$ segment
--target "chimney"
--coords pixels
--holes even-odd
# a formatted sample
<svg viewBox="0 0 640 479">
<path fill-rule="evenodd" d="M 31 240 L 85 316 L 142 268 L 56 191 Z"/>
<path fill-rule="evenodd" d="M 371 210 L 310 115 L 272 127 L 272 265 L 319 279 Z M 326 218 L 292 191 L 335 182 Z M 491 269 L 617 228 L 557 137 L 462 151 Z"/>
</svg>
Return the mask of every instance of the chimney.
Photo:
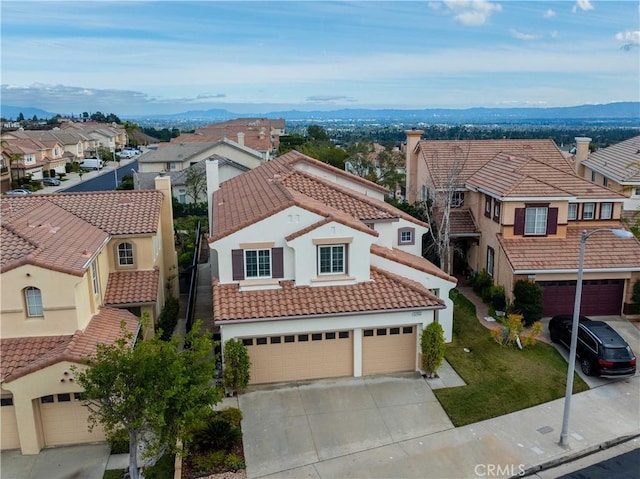
<svg viewBox="0 0 640 479">
<path fill-rule="evenodd" d="M 164 196 L 161 208 L 161 237 L 163 260 L 163 270 L 164 280 L 167 281 L 168 277 L 176 272 L 178 267 L 177 258 L 177 254 L 175 249 L 174 232 L 174 224 L 172 202 L 172 198 L 171 177 L 164 175 L 155 176 L 155 189 L 162 192 Z M 168 293 L 177 298 L 179 294 L 178 288 L 180 284 L 175 280 L 170 282 L 172 286 Z M 163 284 L 162 295 L 165 291 Z"/>
<path fill-rule="evenodd" d="M 243 146 L 245 145 L 244 140 L 245 135 L 244 132 L 238 132 L 237 136 L 238 142 L 241 146 Z"/>
<path fill-rule="evenodd" d="M 209 230 L 209 235 L 213 236 L 214 225 L 213 220 L 213 193 L 219 189 L 219 165 L 218 160 L 207 159 L 205 162 L 206 168 L 207 199 L 208 208 Z"/>
<path fill-rule="evenodd" d="M 589 154 L 589 145 L 592 139 L 588 137 L 575 137 L 576 145 L 576 151 L 574 155 L 574 167 L 576 172 L 580 177 L 584 177 L 585 169 L 582 162 L 588 158 Z"/>
<path fill-rule="evenodd" d="M 417 184 L 418 176 L 418 155 L 414 151 L 424 132 L 425 131 L 413 129 L 411 130 L 406 130 L 405 133 L 407 138 L 406 151 L 406 200 L 412 204 L 419 200 L 418 193 L 419 189 Z"/>
</svg>

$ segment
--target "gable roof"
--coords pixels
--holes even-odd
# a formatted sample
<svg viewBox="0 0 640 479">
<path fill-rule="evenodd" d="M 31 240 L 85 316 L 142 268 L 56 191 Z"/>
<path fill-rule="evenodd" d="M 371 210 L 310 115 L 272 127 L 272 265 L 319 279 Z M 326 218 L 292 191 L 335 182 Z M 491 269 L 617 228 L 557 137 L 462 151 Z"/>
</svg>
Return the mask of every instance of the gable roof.
<svg viewBox="0 0 640 479">
<path fill-rule="evenodd" d="M 297 319 L 322 315 L 332 315 L 394 311 L 405 309 L 441 309 L 445 307 L 443 302 L 421 284 L 375 267 L 371 267 L 371 281 L 349 285 L 316 287 L 302 286 L 294 286 L 294 281 L 281 281 L 279 289 L 240 291 L 237 283 L 219 284 L 218 279 L 214 280 L 213 292 L 214 304 L 214 318 L 215 322 L 238 321 L 262 321 L 266 319 Z"/>
<path fill-rule="evenodd" d="M 375 244 L 371 244 L 371 253 L 409 267 L 451 282 L 457 283 L 457 278 L 449 275 L 434 264 L 425 258 L 411 254 L 397 248 L 388 248 Z"/>
<path fill-rule="evenodd" d="M 31 264 L 52 270 L 80 276 L 86 271 L 92 258 L 112 236 L 155 233 L 158 227 L 163 196 L 161 191 L 125 191 L 78 193 L 66 193 L 3 197 L 0 207 L 0 237 L 2 244 L 0 251 L 0 271 L 4 272 L 26 264 Z"/>
<path fill-rule="evenodd" d="M 104 304 L 109 305 L 155 303 L 158 299 L 159 273 L 158 269 L 143 271 L 119 271 L 110 273 L 105 291 Z"/>
<path fill-rule="evenodd" d="M 525 197 L 543 198 L 548 197 L 572 197 L 588 199 L 600 198 L 605 199 L 618 199 L 623 200 L 624 196 L 605 187 L 594 184 L 578 176 L 573 170 L 567 171 L 564 167 L 564 163 L 553 163 L 541 161 L 536 158 L 529 158 L 499 153 L 482 167 L 468 178 L 466 185 L 503 198 L 516 197 L 520 198 Z"/>
<path fill-rule="evenodd" d="M 198 155 L 204 154 L 215 146 L 215 142 L 199 141 L 195 142 L 165 143 L 156 150 L 150 150 L 140 157 L 138 161 L 142 163 L 149 163 L 186 162 Z"/>
<path fill-rule="evenodd" d="M 590 169 L 602 174 L 607 177 L 622 185 L 635 185 L 640 184 L 640 135 L 613 145 L 606 148 L 600 149 L 591 154 L 582 163 Z"/>
<path fill-rule="evenodd" d="M 93 316 L 88 325 L 84 331 L 78 331 L 72 335 L 8 338 L 0 338 L 0 382 L 9 382 L 57 363 L 64 361 L 82 363 L 84 359 L 96 353 L 98 344 L 111 344 L 122 335 L 121 323 L 125 324 L 125 330 L 135 336 L 139 327 L 139 320 L 127 310 L 103 307 L 97 315 Z"/>
<path fill-rule="evenodd" d="M 284 155 L 222 183 L 220 189 L 213 194 L 213 206 L 215 222 L 213 234 L 209 241 L 214 241 L 295 205 L 327 217 L 332 216 L 345 218 L 350 217 L 350 221 L 363 222 L 369 220 L 390 220 L 401 218 L 427 228 L 429 226 L 381 200 L 368 196 L 296 168 L 296 164 L 307 163 L 319 168 L 327 169 L 333 174 L 379 188 L 379 186 L 295 151 L 291 151 Z"/>
<path fill-rule="evenodd" d="M 460 170 L 456 184 L 463 185 L 469 177 L 479 170 L 500 153 L 511 155 L 523 158 L 535 158 L 538 162 L 553 165 L 558 169 L 567 172 L 573 171 L 573 167 L 564 156 L 553 140 L 519 139 L 501 139 L 497 140 L 420 140 L 416 147 L 425 162 L 431 178 L 436 186 L 446 184 L 448 176 L 452 170 Z"/>
</svg>

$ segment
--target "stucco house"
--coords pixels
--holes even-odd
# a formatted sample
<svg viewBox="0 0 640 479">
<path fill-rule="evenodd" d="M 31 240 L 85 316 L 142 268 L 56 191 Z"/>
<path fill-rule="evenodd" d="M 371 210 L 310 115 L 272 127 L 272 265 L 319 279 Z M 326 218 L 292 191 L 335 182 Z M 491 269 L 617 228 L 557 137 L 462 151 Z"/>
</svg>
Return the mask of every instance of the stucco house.
<svg viewBox="0 0 640 479">
<path fill-rule="evenodd" d="M 421 238 L 429 226 L 384 202 L 387 189 L 297 152 L 292 151 L 254 169 L 223 182 L 218 182 L 216 161 L 206 161 L 211 211 L 209 246 L 213 277 L 214 322 L 223 343 L 232 338 L 242 339 L 252 360 L 251 383 L 261 383 L 418 370 L 420 363 L 420 333 L 428 324 L 437 320 L 443 327 L 447 342 L 452 338 L 453 309 L 449 294 L 457 281 L 421 256 Z"/>
<path fill-rule="evenodd" d="M 572 164 L 551 140 L 487 140 L 453 141 L 421 140 L 421 130 L 411 130 L 407 132 L 407 191 L 410 202 L 437 201 L 439 190 L 450 190 L 454 198 L 451 219 L 452 240 L 461 254 L 452 265 L 454 274 L 462 273 L 467 266 L 474 272 L 485 270 L 492 276 L 495 284 L 503 286 L 508 297 L 512 299 L 513 284 L 520 279 L 534 281 L 543 287 L 543 315 L 572 313 L 576 282 L 581 231 L 602 228 L 623 228 L 620 219 L 625 196 L 606 187 L 594 184 L 578 176 Z M 587 315 L 621 315 L 631 301 L 632 287 L 640 278 L 640 244 L 636 238 L 620 239 L 606 231 L 590 237 L 586 250 L 581 313 Z M 451 170 L 457 171 L 455 184 L 451 184 Z"/>
<path fill-rule="evenodd" d="M 607 147 L 589 154 L 589 144 L 592 139 L 585 137 L 576 137 L 576 152 L 574 156 L 576 171 L 582 177 L 594 183 L 606 186 L 625 195 L 623 206 L 625 213 L 634 213 L 640 211 L 640 135 Z"/>
<path fill-rule="evenodd" d="M 44 447 L 91 442 L 104 440 L 104 432 L 98 427 L 89 433 L 87 426 L 88 411 L 82 404 L 82 390 L 74 380 L 73 365 L 82 368 L 82 359 L 95 352 L 97 344 L 112 342 L 121 335 L 121 322 L 129 332 L 144 336 L 152 334 L 153 324 L 141 332 L 138 319 L 145 311 L 155 322 L 168 294 L 177 295 L 177 260 L 174 245 L 169 179 L 158 177 L 157 190 L 84 193 L 64 193 L 3 198 L 1 206 L 1 234 L 0 271 L 1 293 L 0 313 L 2 318 L 0 343 L 1 449 L 21 449 L 22 454 L 36 454 Z"/>
</svg>

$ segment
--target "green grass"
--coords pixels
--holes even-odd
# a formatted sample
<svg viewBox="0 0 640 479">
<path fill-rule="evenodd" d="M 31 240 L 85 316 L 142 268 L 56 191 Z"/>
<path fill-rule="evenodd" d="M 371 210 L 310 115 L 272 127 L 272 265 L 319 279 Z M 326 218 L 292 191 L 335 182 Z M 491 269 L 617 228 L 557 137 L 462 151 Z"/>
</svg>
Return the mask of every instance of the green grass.
<svg viewBox="0 0 640 479">
<path fill-rule="evenodd" d="M 103 479 L 122 479 L 124 476 L 125 470 L 123 469 L 117 469 L 115 470 L 105 470 L 105 472 L 103 476 Z"/>
<path fill-rule="evenodd" d="M 491 338 L 489 330 L 482 326 L 476 318 L 475 306 L 455 289 L 452 297 L 454 301 L 454 340 L 446 346 L 445 358 L 468 385 L 462 387 L 441 389 L 433 391 L 455 426 L 465 425 L 530 407 L 563 397 L 565 393 L 567 369 L 567 363 L 553 346 L 540 342 L 529 348 L 521 350 L 513 346 L 501 346 Z M 579 376 L 574 375 L 574 393 L 587 390 L 588 386 Z M 465 353 L 464 347 L 471 351 Z"/>
</svg>

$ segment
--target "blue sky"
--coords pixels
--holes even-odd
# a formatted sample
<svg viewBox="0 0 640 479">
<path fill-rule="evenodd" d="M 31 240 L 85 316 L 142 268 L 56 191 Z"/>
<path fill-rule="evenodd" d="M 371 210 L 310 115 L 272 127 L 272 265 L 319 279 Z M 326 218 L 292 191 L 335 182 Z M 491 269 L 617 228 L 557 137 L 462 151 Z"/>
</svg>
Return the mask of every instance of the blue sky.
<svg viewBox="0 0 640 479">
<path fill-rule="evenodd" d="M 145 1 L 1 1 L 1 86 L 2 104 L 71 113 L 103 111 L 122 115 L 169 113 L 200 109 L 223 108 L 239 113 L 259 113 L 281 109 L 324 110 L 343 108 L 447 108 L 531 106 L 544 107 L 640 100 L 640 10 L 638 1 L 467 1 L 287 1 Z"/>
</svg>

